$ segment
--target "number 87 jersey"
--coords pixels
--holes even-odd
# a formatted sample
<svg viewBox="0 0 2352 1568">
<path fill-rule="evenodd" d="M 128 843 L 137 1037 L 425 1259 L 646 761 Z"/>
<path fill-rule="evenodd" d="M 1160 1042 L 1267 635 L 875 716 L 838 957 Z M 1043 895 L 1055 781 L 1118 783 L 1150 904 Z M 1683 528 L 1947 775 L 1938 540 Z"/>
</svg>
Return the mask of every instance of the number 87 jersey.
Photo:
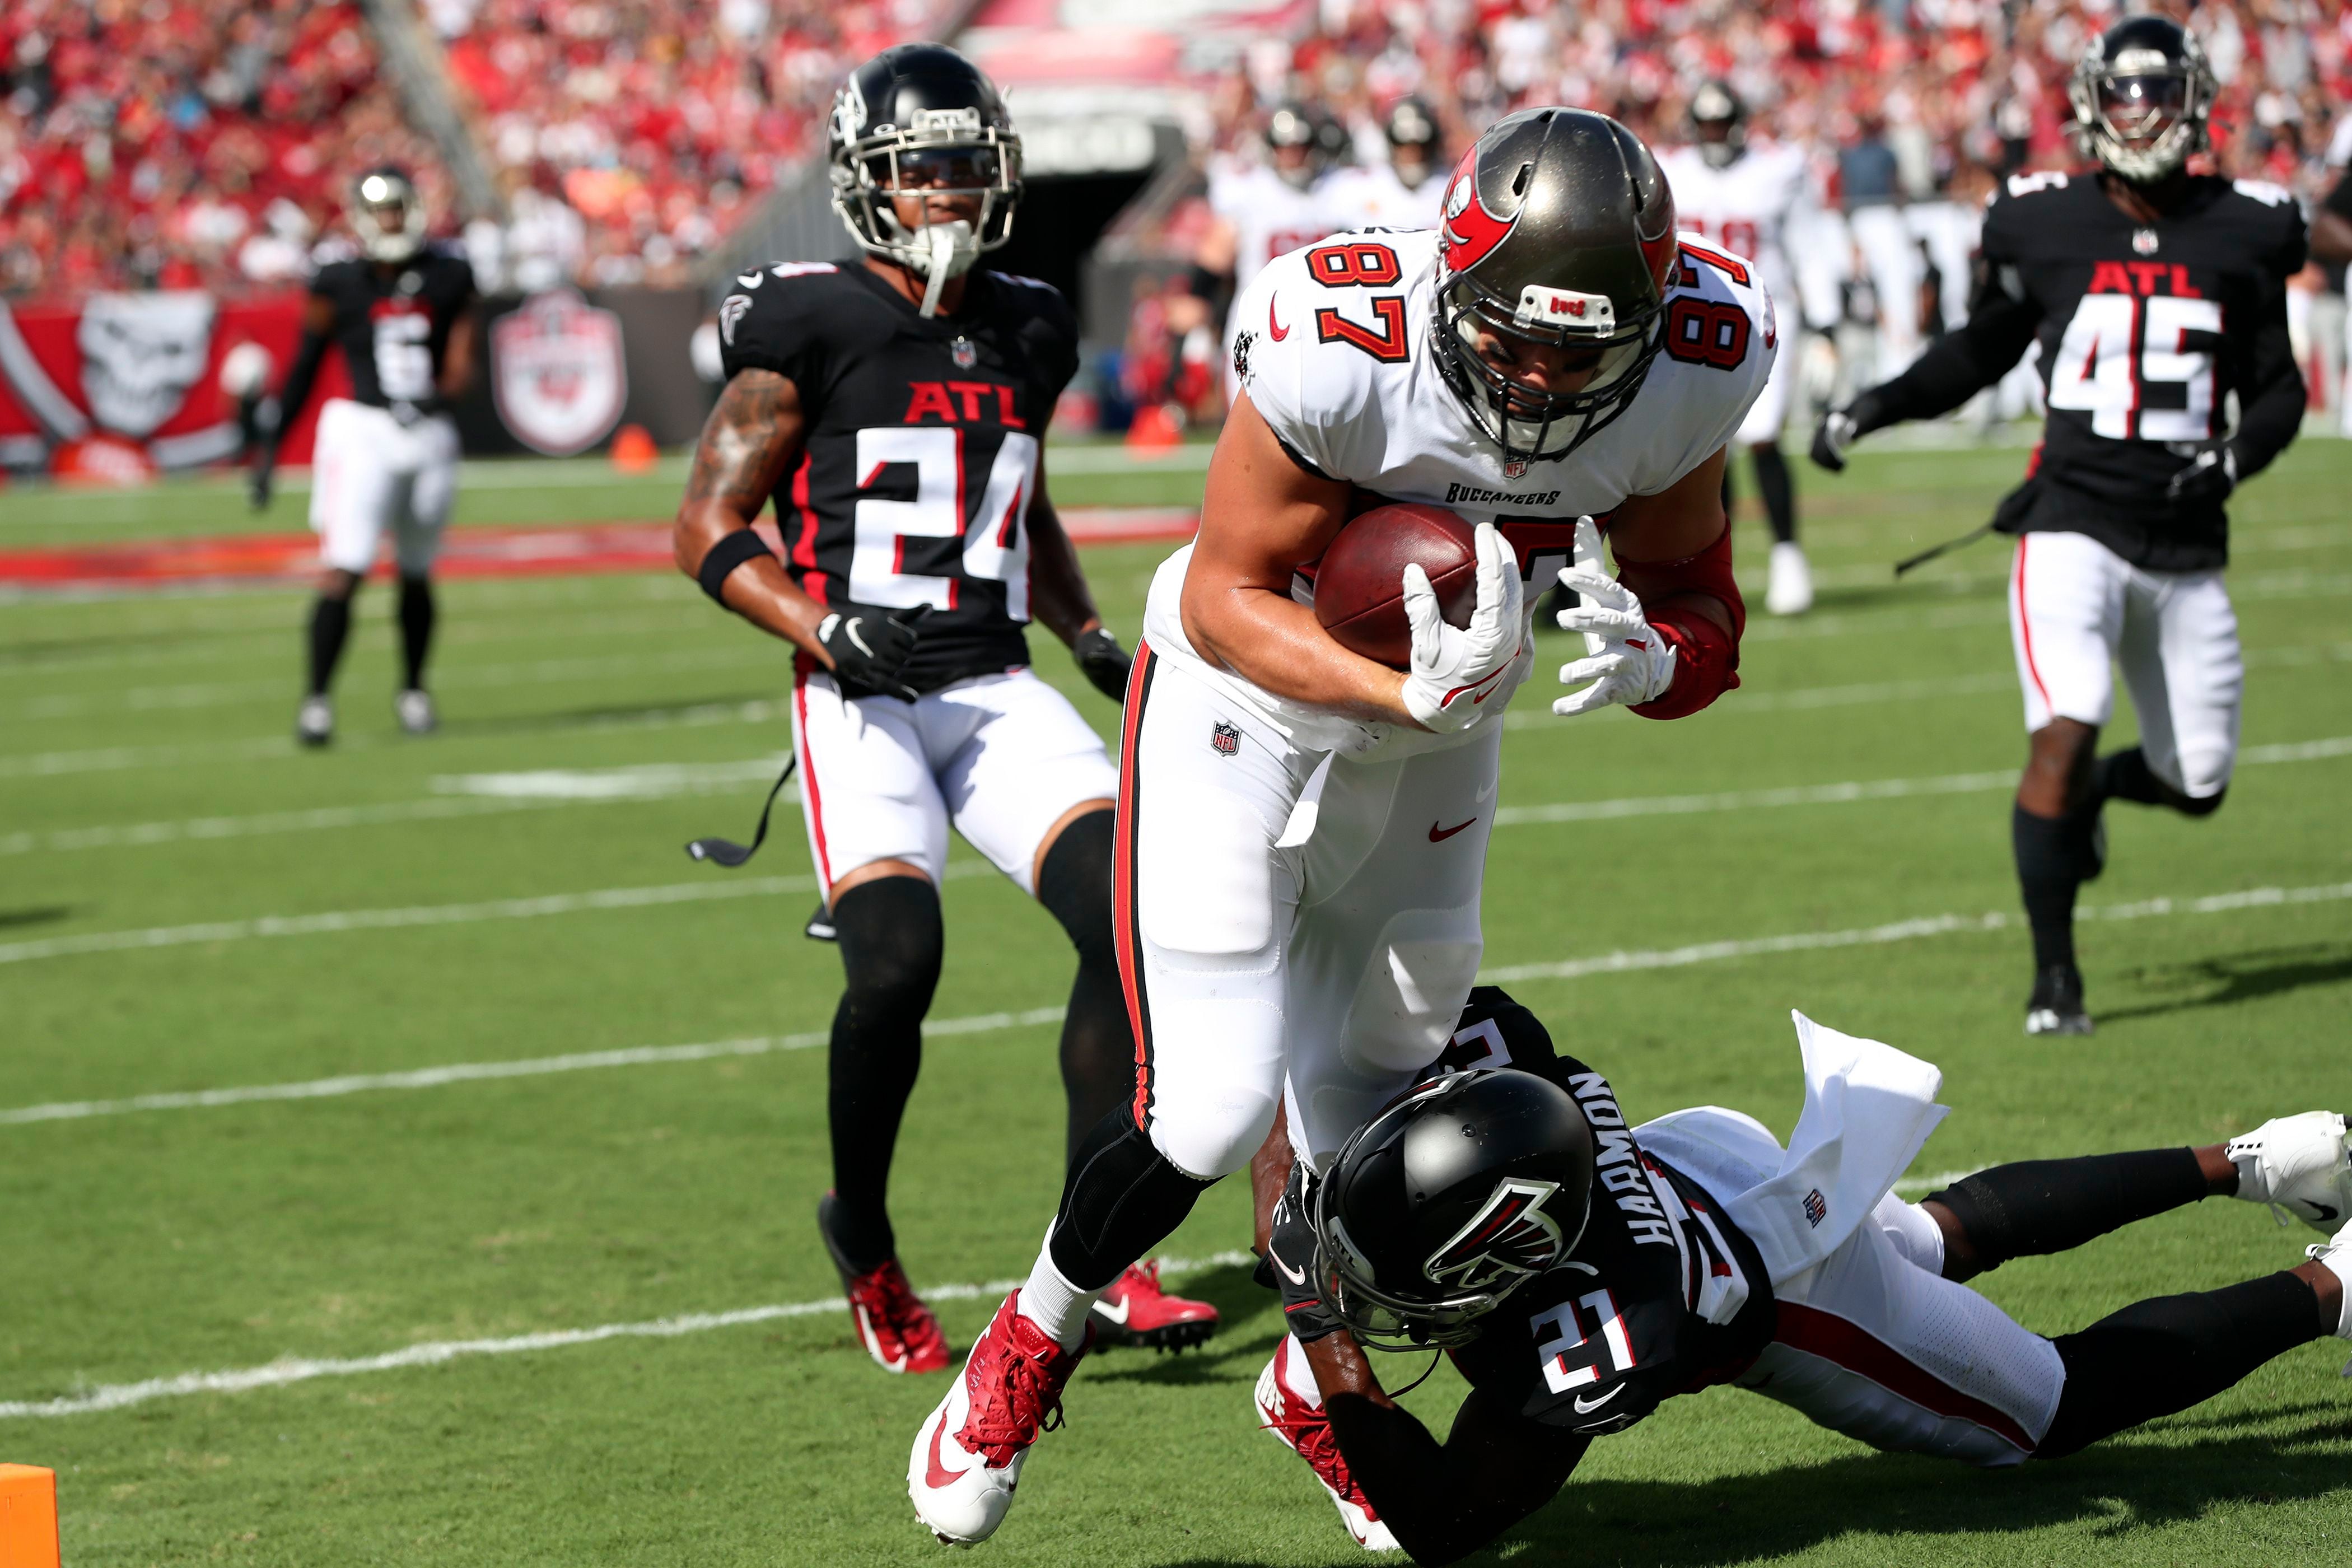
<svg viewBox="0 0 2352 1568">
<path fill-rule="evenodd" d="M 1029 663 L 1023 627 L 1030 617 L 1028 510 L 1037 488 L 1040 444 L 1059 395 L 1076 369 L 1077 325 L 1066 301 L 1049 284 L 975 268 L 955 314 L 928 317 L 860 263 L 782 263 L 740 275 L 718 314 L 723 367 L 730 377 L 749 368 L 778 373 L 793 383 L 803 417 L 804 458 L 774 496 L 788 573 L 819 604 L 898 609 L 931 606 L 904 678 L 920 691 Z"/>
</svg>

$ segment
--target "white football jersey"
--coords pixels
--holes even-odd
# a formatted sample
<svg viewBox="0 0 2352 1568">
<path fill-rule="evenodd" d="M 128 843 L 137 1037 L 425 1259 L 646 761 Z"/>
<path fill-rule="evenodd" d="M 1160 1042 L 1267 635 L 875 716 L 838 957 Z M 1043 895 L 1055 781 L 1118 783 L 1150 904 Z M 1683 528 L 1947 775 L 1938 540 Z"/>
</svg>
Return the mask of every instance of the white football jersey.
<svg viewBox="0 0 2352 1568">
<path fill-rule="evenodd" d="M 1796 146 L 1768 143 L 1752 146 L 1729 166 L 1719 170 L 1707 164 L 1696 147 L 1678 147 L 1660 153 L 1658 161 L 1673 193 L 1678 226 L 1702 237 L 1711 245 L 1754 262 L 1769 291 L 1785 306 L 1795 302 L 1794 281 L 1787 249 L 1790 217 L 1810 202 L 1811 173 L 1805 153 Z"/>
<path fill-rule="evenodd" d="M 1438 264 L 1436 231 L 1340 235 L 1273 262 L 1234 307 L 1234 361 L 1242 385 L 1266 423 L 1303 465 L 1389 500 L 1435 503 L 1474 521 L 1493 521 L 1516 552 L 1533 603 L 1570 559 L 1576 519 L 1590 513 L 1601 524 L 1628 496 L 1662 493 L 1726 446 L 1765 384 L 1777 356 L 1778 334 L 1770 300 L 1748 265 L 1686 233 L 1667 296 L 1663 344 L 1630 407 L 1562 458 L 1533 461 L 1513 474 L 1434 363 L 1430 342 Z M 1312 750 L 1361 745 L 1362 725 L 1278 698 L 1199 658 L 1184 637 L 1177 607 L 1190 546 L 1160 568 L 1148 601 L 1144 636 L 1160 654 L 1228 692 Z M 1396 740 L 1424 749 L 1462 740 L 1415 733 Z M 1293 596 L 1312 603 L 1305 573 Z"/>
<path fill-rule="evenodd" d="M 1332 232 L 1372 228 L 1411 229 L 1433 227 L 1439 223 L 1451 171 L 1434 165 L 1419 186 L 1406 186 L 1391 164 L 1342 169 L 1329 176 L 1324 205 Z"/>
<path fill-rule="evenodd" d="M 1322 196 L 1329 177 L 1324 175 L 1304 191 L 1291 185 L 1269 166 L 1234 164 L 1212 173 L 1207 198 L 1213 211 L 1234 226 L 1235 232 L 1234 285 L 1236 296 L 1249 288 L 1263 268 L 1276 258 L 1320 239 L 1336 227 L 1326 212 Z"/>
</svg>

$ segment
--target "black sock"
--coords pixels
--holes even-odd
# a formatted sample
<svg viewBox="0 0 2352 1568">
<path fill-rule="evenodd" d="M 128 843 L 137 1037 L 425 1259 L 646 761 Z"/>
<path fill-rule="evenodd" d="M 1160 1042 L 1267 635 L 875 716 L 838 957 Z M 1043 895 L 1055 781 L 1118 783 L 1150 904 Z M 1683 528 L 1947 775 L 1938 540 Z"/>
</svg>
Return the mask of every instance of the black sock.
<svg viewBox="0 0 2352 1568">
<path fill-rule="evenodd" d="M 2210 1194 L 2207 1179 L 2192 1150 L 2183 1147 L 2004 1164 L 1976 1173 L 1928 1196 L 1958 1218 L 1984 1271 L 2012 1258 L 2067 1251 L 2127 1224 L 2196 1202 Z"/>
<path fill-rule="evenodd" d="M 1790 542 L 1795 539 L 1795 519 L 1792 475 L 1782 450 L 1775 444 L 1752 448 L 1758 487 L 1774 542 Z"/>
<path fill-rule="evenodd" d="M 1106 809 L 1080 817 L 1064 829 L 1040 868 L 1036 897 L 1067 931 L 1079 958 L 1060 1040 L 1060 1063 L 1067 1106 L 1066 1156 L 1074 1160 L 1084 1139 L 1105 1116 L 1125 1106 L 1133 1095 L 1135 1070 L 1134 1037 L 1117 963 L 1112 921 L 1113 814 Z"/>
<path fill-rule="evenodd" d="M 436 601 L 429 577 L 402 577 L 398 610 L 403 637 L 406 689 L 420 689 L 424 687 L 423 673 L 429 650 L 436 620 Z"/>
<path fill-rule="evenodd" d="M 2133 747 L 2098 759 L 2093 773 L 2095 800 L 2122 799 L 2146 805 L 2167 806 L 2186 816 L 2202 817 L 2220 808 L 2227 788 L 2205 797 L 2191 797 L 2164 782 L 2149 768 L 2141 747 Z"/>
<path fill-rule="evenodd" d="M 886 1210 L 888 1175 L 903 1111 L 919 1074 L 922 1023 L 940 977 L 944 931 L 937 889 L 919 877 L 887 876 L 859 885 L 836 898 L 833 907 L 846 983 L 833 1025 L 829 1063 L 828 1108 L 835 1196 L 833 1240 L 854 1267 L 864 1271 L 895 1256 L 895 1237 Z"/>
<path fill-rule="evenodd" d="M 1073 1160 L 1047 1250 L 1055 1268 L 1070 1283 L 1086 1291 L 1106 1288 L 1129 1265 L 1150 1253 L 1177 1227 L 1213 1181 L 1202 1181 L 1180 1170 L 1160 1154 L 1124 1106 L 1103 1119 L 1090 1132 Z"/>
<path fill-rule="evenodd" d="M 2214 1291 L 2151 1299 L 2124 1309 L 2084 1331 L 2053 1340 L 2066 1371 L 2060 1405 L 2034 1457 L 2062 1458 L 2107 1436 L 2155 1417 L 2189 1408 L 2230 1387 L 2275 1355 L 2321 1336 L 2314 1288 L 2297 1275 L 2281 1272 Z"/>
<path fill-rule="evenodd" d="M 2012 811 L 2013 851 L 2025 910 L 2032 932 L 2037 970 L 2074 963 L 2073 919 L 2078 888 L 2090 866 L 2090 828 L 2095 814 L 2087 811 L 2055 819 L 2035 816 L 2018 805 Z"/>
<path fill-rule="evenodd" d="M 322 595 L 315 601 L 309 626 L 309 695 L 319 696 L 329 692 L 348 638 L 352 610 L 351 598 Z"/>
</svg>

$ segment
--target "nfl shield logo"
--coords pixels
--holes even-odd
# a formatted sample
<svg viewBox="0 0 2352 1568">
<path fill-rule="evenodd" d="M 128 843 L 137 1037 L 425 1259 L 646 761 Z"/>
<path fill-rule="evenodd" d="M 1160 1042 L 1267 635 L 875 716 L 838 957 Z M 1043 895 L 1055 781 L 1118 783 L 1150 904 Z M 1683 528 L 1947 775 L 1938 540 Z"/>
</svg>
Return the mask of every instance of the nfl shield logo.
<svg viewBox="0 0 2352 1568">
<path fill-rule="evenodd" d="M 1213 749 L 1220 754 L 1230 757 L 1237 754 L 1241 736 L 1237 727 L 1224 721 L 1217 721 L 1213 725 L 1212 741 Z"/>
<path fill-rule="evenodd" d="M 1815 1188 L 1808 1192 L 1802 1201 L 1802 1208 L 1810 1226 L 1817 1227 L 1826 1216 L 1827 1209 L 1826 1202 L 1819 1189 Z"/>
<path fill-rule="evenodd" d="M 977 360 L 976 345 L 968 338 L 959 337 L 951 342 L 950 350 L 953 362 L 958 368 L 968 370 L 975 366 Z"/>
<path fill-rule="evenodd" d="M 2142 256 L 2152 255 L 2158 249 L 2159 237 L 2153 229 L 2143 227 L 2134 231 L 2132 243 L 2135 252 Z"/>
<path fill-rule="evenodd" d="M 1509 458 L 1503 464 L 1503 471 L 1506 479 L 1516 479 L 1524 476 L 1529 467 L 1528 459 L 1518 458 Z"/>
</svg>

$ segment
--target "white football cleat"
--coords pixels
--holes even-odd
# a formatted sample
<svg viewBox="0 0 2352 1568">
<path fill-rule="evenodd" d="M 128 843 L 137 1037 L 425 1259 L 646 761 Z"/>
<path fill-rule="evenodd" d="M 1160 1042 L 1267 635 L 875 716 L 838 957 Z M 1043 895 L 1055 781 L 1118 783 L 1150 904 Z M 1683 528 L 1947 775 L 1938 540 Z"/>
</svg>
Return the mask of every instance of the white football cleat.
<svg viewBox="0 0 2352 1568">
<path fill-rule="evenodd" d="M 1353 1478 L 1320 1403 L 1312 1403 L 1288 1382 L 1296 1342 L 1286 1333 L 1257 1381 L 1255 1397 L 1262 1426 L 1306 1460 L 1334 1504 L 1352 1538 L 1367 1551 L 1400 1551 L 1400 1545 Z"/>
<path fill-rule="evenodd" d="M 425 689 L 413 688 L 400 691 L 395 698 L 395 712 L 403 731 L 411 735 L 429 734 L 437 729 L 437 710 L 432 696 Z"/>
<path fill-rule="evenodd" d="M 1775 542 L 1769 552 L 1766 608 L 1775 616 L 1795 616 L 1806 613 L 1812 606 L 1814 593 L 1809 563 L 1801 545 L 1794 541 Z"/>
<path fill-rule="evenodd" d="M 2346 1118 L 2335 1112 L 2313 1111 L 2273 1120 L 2229 1142 L 2225 1152 L 2239 1172 L 2238 1198 L 2272 1206 L 2284 1226 L 2289 1214 L 2324 1234 L 2336 1235 L 2352 1215 L 2352 1156 L 2347 1156 Z"/>
<path fill-rule="evenodd" d="M 296 734 L 299 743 L 309 748 L 323 747 L 331 741 L 334 726 L 334 713 L 331 699 L 323 694 L 305 697 L 298 710 Z"/>
<path fill-rule="evenodd" d="M 2336 1231 L 2328 1243 L 2309 1245 L 2305 1252 L 2306 1259 L 2322 1263 L 2336 1275 L 2344 1290 L 2344 1306 L 2339 1309 L 2339 1321 L 2334 1332 L 2336 1337 L 2352 1341 L 2352 1222 Z M 2339 1374 L 2352 1379 L 2352 1362 L 2347 1362 Z"/>
<path fill-rule="evenodd" d="M 1017 1312 L 1018 1289 L 1008 1297 L 973 1349 L 956 1382 L 917 1434 L 908 1461 L 908 1490 L 919 1521 L 944 1544 L 967 1547 L 986 1540 L 998 1529 L 1011 1506 L 1027 1451 L 1042 1432 L 1059 1426 L 1061 1392 L 1088 1345 L 1065 1352 L 1038 1325 Z"/>
</svg>

